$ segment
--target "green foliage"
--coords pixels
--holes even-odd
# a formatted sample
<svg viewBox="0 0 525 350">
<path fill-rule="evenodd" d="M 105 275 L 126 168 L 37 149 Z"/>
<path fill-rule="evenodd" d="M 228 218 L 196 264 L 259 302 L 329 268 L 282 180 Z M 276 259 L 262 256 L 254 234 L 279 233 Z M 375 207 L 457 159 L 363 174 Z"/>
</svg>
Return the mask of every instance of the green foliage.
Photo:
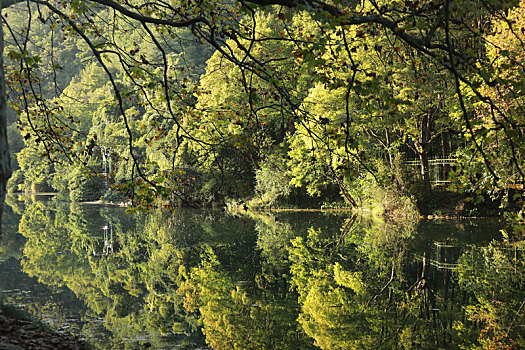
<svg viewBox="0 0 525 350">
<path fill-rule="evenodd" d="M 493 224 L 455 222 L 446 224 L 432 223 L 434 230 L 420 230 L 409 220 L 400 221 L 308 213 L 248 213 L 234 216 L 218 211 L 181 209 L 173 213 L 154 211 L 147 216 L 125 216 L 121 208 L 58 202 L 37 202 L 26 196 L 25 203 L 8 200 L 21 217 L 20 223 L 9 214 L 6 222 L 12 230 L 4 239 L 0 253 L 4 256 L 21 258 L 22 270 L 62 296 L 66 286 L 84 303 L 82 333 L 94 327 L 109 334 L 94 345 L 100 348 L 131 346 L 142 347 L 145 343 L 130 343 L 129 339 L 146 334 L 158 348 L 186 343 L 194 347 L 204 346 L 204 340 L 197 340 L 202 329 L 208 345 L 217 348 L 291 349 L 296 348 L 352 349 L 456 347 L 470 349 L 498 346 L 523 347 L 520 323 L 524 320 L 520 308 L 524 298 L 522 250 L 516 245 L 493 243 L 483 247 L 482 242 L 496 234 Z M 31 312 L 47 315 L 46 306 L 38 298 Z M 435 267 L 444 260 L 455 269 Z M 454 243 L 459 239 L 465 247 L 464 252 Z M 443 249 L 441 257 L 433 249 Z M 482 246 L 472 247 L 472 241 Z M 10 269 L 0 269 L 1 275 Z"/>
<path fill-rule="evenodd" d="M 432 191 L 430 158 L 459 156 L 455 171 L 445 171 L 456 182 L 451 189 L 470 192 L 475 203 L 488 195 L 501 201 L 505 189 L 522 181 L 521 154 L 522 75 L 519 68 L 523 60 L 521 44 L 523 34 L 508 23 L 523 23 L 522 2 L 495 3 L 485 7 L 474 1 L 464 1 L 459 5 L 396 2 L 337 4 L 315 9 L 305 5 L 294 9 L 208 2 L 195 6 L 181 6 L 176 12 L 153 3 L 122 4 L 131 12 L 142 8 L 136 15 L 82 1 L 60 2 L 24 22 L 22 4 L 7 10 L 14 21 L 6 41 L 7 75 L 12 91 L 23 95 L 9 102 L 18 113 L 20 135 L 10 126 L 20 171 L 9 188 L 40 189 L 51 186 L 65 197 L 80 200 L 87 186 L 99 186 L 98 181 L 72 180 L 66 174 L 101 173 L 108 184 L 104 198 L 131 202 L 138 210 L 159 206 L 223 204 L 227 201 L 250 200 L 253 206 L 276 206 L 288 201 L 302 201 L 304 192 L 325 202 L 337 191 L 348 207 L 371 207 L 374 214 L 414 217 L 414 198 Z M 212 26 L 205 30 L 175 22 L 196 16 Z M 417 174 L 407 174 L 403 162 L 417 158 Z M 143 23 L 135 20 L 138 15 L 157 19 Z M 412 15 L 400 16 L 397 7 Z M 94 188 L 86 198 L 96 198 Z"/>
<path fill-rule="evenodd" d="M 522 259 L 510 255 L 508 247 L 494 245 L 462 255 L 457 272 L 463 298 L 472 300 L 462 309 L 452 306 L 445 291 L 431 289 L 426 252 L 417 252 L 424 265 L 415 280 L 404 271 L 418 216 L 415 202 L 432 196 L 430 159 L 455 157 L 458 161 L 446 171 L 452 183 L 448 190 L 467 195 L 474 211 L 486 199 L 495 199 L 517 212 L 503 238 L 512 243 L 523 235 L 523 157 L 525 1 L 382 1 L 298 3 L 294 1 L 260 2 L 155 2 L 138 0 L 116 2 L 68 1 L 24 2 L 5 10 L 5 54 L 9 101 L 17 116 L 10 112 L 8 132 L 16 159 L 9 190 L 41 191 L 54 190 L 74 202 L 102 199 L 131 203 L 135 211 L 182 205 L 199 206 L 233 201 L 252 206 L 277 206 L 288 201 L 303 201 L 302 193 L 326 203 L 335 192 L 350 206 L 374 214 L 357 229 L 355 217 L 347 220 L 341 231 L 295 228 L 271 215 L 247 213 L 217 221 L 213 213 L 192 222 L 209 240 L 204 244 L 195 232 L 183 237 L 183 220 L 156 212 L 135 230 L 125 231 L 120 220 L 100 212 L 93 221 L 78 205 L 50 209 L 38 203 L 29 203 L 18 228 L 26 239 L 23 268 L 49 285 L 67 285 L 84 299 L 92 315 L 104 315 L 105 323 L 126 340 L 132 329 L 159 334 L 194 332 L 201 327 L 211 348 L 278 349 L 315 346 L 327 349 L 446 347 L 453 336 L 462 348 L 524 347 L 522 335 L 511 326 L 522 319 Z M 247 230 L 246 215 L 256 219 L 257 237 L 228 236 L 232 227 Z M 94 227 L 115 230 L 115 244 L 87 232 Z M 416 158 L 418 170 L 411 173 L 405 162 Z M 286 296 L 277 303 L 268 289 Z M 238 266 L 238 261 L 253 263 L 252 270 Z M 250 252 L 240 258 L 233 251 Z M 469 323 L 480 322 L 481 332 Z"/>
<path fill-rule="evenodd" d="M 281 302 L 267 300 L 245 290 L 242 286 L 236 285 L 231 275 L 227 273 L 221 265 L 212 249 L 208 247 L 202 252 L 200 265 L 192 269 L 190 273 L 182 272 L 186 280 L 182 283 L 180 291 L 184 297 L 184 307 L 191 312 L 196 312 L 200 314 L 199 322 L 203 324 L 203 332 L 209 345 L 216 349 L 262 349 L 289 349 L 296 348 L 297 344 L 291 338 L 297 335 L 292 322 L 294 315 L 287 310 L 288 305 Z M 300 339 L 301 346 L 306 346 Z"/>
<path fill-rule="evenodd" d="M 391 300 L 402 300 L 404 293 L 399 290 L 399 284 L 391 285 L 392 279 L 388 280 L 390 274 L 394 275 L 394 270 L 399 271 L 399 266 L 396 260 L 403 256 L 403 251 L 395 249 L 402 245 L 403 238 L 387 236 L 388 230 L 371 230 L 367 236 L 376 235 L 387 239 L 388 251 L 381 243 L 370 249 L 358 239 L 360 232 L 354 232 L 348 239 L 344 235 L 354 229 L 355 218 L 348 220 L 342 228 L 341 237 L 324 237 L 320 231 L 311 229 L 306 238 L 298 237 L 292 240 L 292 245 L 289 249 L 290 271 L 292 278 L 292 286 L 297 289 L 299 296 L 298 300 L 301 306 L 301 313 L 298 320 L 305 332 L 315 340 L 315 345 L 323 349 L 350 349 L 373 348 L 380 342 L 376 332 L 381 329 L 388 334 L 392 325 L 381 321 L 389 307 L 381 301 L 383 293 L 388 286 Z M 357 243 L 357 249 L 351 248 L 350 239 Z M 386 308 L 371 306 L 377 304 Z M 388 347 L 387 343 L 383 343 L 382 347 Z M 334 245 L 338 240 L 340 244 Z M 370 240 L 370 236 L 364 240 Z"/>
<path fill-rule="evenodd" d="M 513 324 L 524 319 L 520 314 L 522 306 L 521 300 L 525 297 L 522 288 L 525 268 L 521 256 L 518 257 L 518 249 L 508 245 L 500 245 L 495 242 L 486 247 L 469 249 L 460 259 L 459 283 L 462 288 L 474 294 L 474 299 L 465 311 L 468 320 L 479 322 L 482 328 L 476 341 L 484 348 L 519 348 L 524 346 L 525 340 L 520 332 L 511 328 Z M 457 327 L 462 328 L 463 324 L 459 323 Z"/>
<path fill-rule="evenodd" d="M 74 202 L 93 201 L 100 199 L 101 195 L 104 190 L 104 180 L 96 175 L 79 171 L 74 171 L 69 174 L 70 175 L 68 185 L 70 200 Z"/>
<path fill-rule="evenodd" d="M 292 190 L 290 185 L 286 167 L 286 160 L 279 151 L 274 150 L 265 160 L 260 163 L 260 168 L 256 170 L 255 175 L 256 182 L 255 187 L 258 197 L 250 202 L 251 205 L 271 206 L 276 203 L 279 199 L 284 199 L 289 196 Z"/>
<path fill-rule="evenodd" d="M 14 171 L 9 180 L 7 184 L 7 192 L 10 193 L 18 192 L 21 188 L 21 186 L 23 186 L 24 181 L 24 177 L 22 172 L 23 171 L 18 170 Z"/>
<path fill-rule="evenodd" d="M 49 183 L 53 169 L 48 159 L 42 154 L 40 154 L 31 147 L 28 147 L 21 150 L 17 155 L 17 160 L 24 178 L 24 183 L 20 189 L 30 192 L 34 190 L 43 189 L 45 190 L 45 186 Z M 16 176 L 19 178 L 22 176 L 18 175 Z M 32 146 L 34 147 L 34 142 Z"/>
<path fill-rule="evenodd" d="M 359 199 L 359 206 L 365 213 L 370 213 L 375 216 L 379 216 L 394 221 L 405 220 L 409 222 L 416 222 L 419 215 L 415 195 L 419 194 L 417 183 L 409 173 L 401 158 L 399 156 L 394 159 L 392 168 L 380 163 L 377 166 L 377 172 L 373 175 L 368 173 L 355 180 L 350 192 L 354 197 Z"/>
</svg>

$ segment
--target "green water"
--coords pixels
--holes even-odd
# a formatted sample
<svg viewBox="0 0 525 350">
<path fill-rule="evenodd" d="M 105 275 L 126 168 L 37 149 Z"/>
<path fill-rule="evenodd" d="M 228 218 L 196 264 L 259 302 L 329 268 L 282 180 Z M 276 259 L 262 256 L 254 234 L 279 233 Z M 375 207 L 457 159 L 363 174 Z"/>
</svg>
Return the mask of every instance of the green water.
<svg viewBox="0 0 525 350">
<path fill-rule="evenodd" d="M 47 200 L 9 197 L 0 244 L 0 297 L 27 310 L 59 330 L 78 334 L 98 349 L 203 349 L 390 349 L 524 347 L 525 257 L 517 247 L 500 243 L 502 223 L 494 220 L 392 223 L 381 220 L 367 220 L 342 213 L 243 213 L 232 215 L 219 210 L 200 210 L 182 209 L 172 214 L 157 212 L 142 216 L 128 216 L 122 208 L 64 203 Z"/>
</svg>

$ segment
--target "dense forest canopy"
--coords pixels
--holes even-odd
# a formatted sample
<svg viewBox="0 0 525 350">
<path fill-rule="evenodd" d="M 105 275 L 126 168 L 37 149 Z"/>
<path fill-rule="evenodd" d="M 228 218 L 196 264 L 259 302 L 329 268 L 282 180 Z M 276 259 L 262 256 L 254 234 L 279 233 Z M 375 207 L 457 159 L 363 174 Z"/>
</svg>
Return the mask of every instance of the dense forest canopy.
<svg viewBox="0 0 525 350">
<path fill-rule="evenodd" d="M 51 286 L 65 285 L 86 302 L 87 310 L 122 339 L 129 339 L 132 329 L 158 336 L 204 333 L 208 344 L 216 348 L 277 348 L 304 347 L 339 348 L 436 347 L 459 343 L 462 348 L 523 346 L 522 323 L 524 269 L 521 249 L 525 235 L 525 223 L 522 197 L 524 178 L 525 0 L 350 1 L 346 0 L 165 0 L 0 0 L 2 22 L 0 66 L 0 202 L 7 192 L 57 192 L 61 199 L 48 205 L 25 196 L 25 206 L 8 197 L 13 213 L 5 218 L 7 253 L 20 254 L 23 271 Z M 487 227 L 487 246 L 476 247 L 484 238 L 459 221 L 446 228 L 437 224 L 426 237 L 419 234 L 417 209 L 441 200 L 469 216 L 485 201 L 497 205 L 493 213 L 511 212 L 515 220 Z M 365 208 L 378 215 L 364 220 L 353 212 L 346 218 L 326 215 L 326 225 L 309 228 L 314 214 L 305 211 L 294 221 L 263 211 L 245 210 L 254 207 L 316 205 Z M 117 208 L 94 209 L 76 202 L 97 200 L 126 203 L 139 212 L 156 207 L 234 205 L 242 209 L 229 216 L 215 210 L 150 211 L 149 215 L 126 216 Z M 426 255 L 428 244 L 454 257 Z M 505 242 L 488 242 L 501 233 Z M 449 197 L 462 197 L 457 208 Z M 431 282 L 443 279 L 442 289 Z"/>
<path fill-rule="evenodd" d="M 512 189 L 523 183 L 523 129 L 525 1 L 320 1 L 274 0 L 232 1 L 59 1 L 2 1 L 5 42 L 3 48 L 8 104 L 16 113 L 1 109 L 11 139 L 13 174 L 7 186 L 12 190 L 56 190 L 74 200 L 101 199 L 132 202 L 138 209 L 160 203 L 169 206 L 179 203 L 198 205 L 251 198 L 254 205 L 271 205 L 281 198 L 343 198 L 351 207 L 359 206 L 376 195 L 370 188 L 384 188 L 383 197 L 400 198 L 396 205 L 406 206 L 406 199 L 415 193 L 427 193 L 432 190 L 431 158 L 453 159 L 445 174 L 457 191 L 472 194 L 473 202 L 489 196 L 502 198 Z M 4 183 L 10 174 L 5 153 L 1 170 Z M 407 167 L 407 160 L 416 160 L 417 168 Z"/>
</svg>

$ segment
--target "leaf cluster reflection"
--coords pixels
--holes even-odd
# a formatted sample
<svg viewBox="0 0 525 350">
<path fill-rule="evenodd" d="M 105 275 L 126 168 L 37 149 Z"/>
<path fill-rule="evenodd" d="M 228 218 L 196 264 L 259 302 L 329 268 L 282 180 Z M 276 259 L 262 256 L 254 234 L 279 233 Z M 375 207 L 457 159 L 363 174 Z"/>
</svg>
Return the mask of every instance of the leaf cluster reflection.
<svg viewBox="0 0 525 350">
<path fill-rule="evenodd" d="M 341 214 L 248 212 L 232 214 L 209 210 L 180 210 L 172 214 L 159 211 L 145 216 L 127 216 L 117 208 L 26 200 L 20 220 L 19 231 L 26 239 L 21 264 L 25 272 L 51 288 L 68 287 L 85 306 L 81 331 L 98 348 L 124 348 L 148 344 L 158 349 L 178 345 L 184 348 L 207 345 L 215 349 L 321 349 L 520 348 L 525 346 L 522 331 L 525 311 L 524 258 L 520 246 L 493 241 L 475 245 L 479 238 L 472 229 L 481 224 L 457 223 L 451 226 L 437 225 L 432 232 L 424 223 L 406 221 L 402 223 Z M 452 228 L 460 233 L 451 235 Z"/>
</svg>

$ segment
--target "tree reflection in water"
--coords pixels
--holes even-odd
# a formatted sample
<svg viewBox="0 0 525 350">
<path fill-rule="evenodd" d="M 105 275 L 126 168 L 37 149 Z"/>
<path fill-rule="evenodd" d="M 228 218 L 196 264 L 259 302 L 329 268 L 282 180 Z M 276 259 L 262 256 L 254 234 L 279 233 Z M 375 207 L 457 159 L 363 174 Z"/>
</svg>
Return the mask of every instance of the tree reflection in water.
<svg viewBox="0 0 525 350">
<path fill-rule="evenodd" d="M 21 265 L 24 272 L 54 289 L 68 287 L 85 306 L 79 330 L 98 348 L 114 348 L 150 346 L 157 348 L 193 348 L 208 345 L 215 349 L 321 349 L 524 348 L 523 329 L 525 309 L 524 256 L 519 247 L 500 242 L 474 245 L 476 235 L 464 233 L 476 225 L 456 223 L 457 234 L 439 224 L 431 231 L 414 222 L 395 222 L 338 214 L 245 213 L 241 216 L 208 210 L 180 210 L 173 214 L 156 212 L 143 216 L 126 216 L 120 209 L 28 200 L 22 207 L 18 202 L 14 208 L 21 214 L 18 231 L 26 238 Z M 44 307 L 34 304 L 33 311 Z"/>
</svg>

